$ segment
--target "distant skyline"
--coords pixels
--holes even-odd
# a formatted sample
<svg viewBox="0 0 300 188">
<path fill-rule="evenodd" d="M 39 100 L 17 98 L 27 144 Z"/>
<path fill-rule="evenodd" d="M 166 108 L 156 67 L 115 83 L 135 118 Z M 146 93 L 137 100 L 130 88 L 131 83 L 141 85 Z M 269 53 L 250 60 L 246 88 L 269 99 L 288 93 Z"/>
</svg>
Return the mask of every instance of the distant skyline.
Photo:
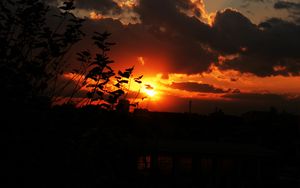
<svg viewBox="0 0 300 188">
<path fill-rule="evenodd" d="M 277 0 L 76 0 L 77 9 L 74 13 L 78 16 L 87 18 L 83 30 L 90 35 L 96 30 L 102 31 L 106 30 L 112 33 L 112 40 L 118 44 L 112 48 L 110 55 L 116 62 L 115 69 L 123 69 L 128 67 L 135 66 L 134 75 L 144 75 L 144 83 L 153 86 L 153 91 L 148 91 L 144 86 L 142 93 L 148 98 L 140 102 L 140 107 L 147 107 L 151 110 L 158 111 L 172 111 L 181 112 L 188 111 L 188 101 L 193 100 L 193 112 L 209 113 L 216 107 L 220 108 L 229 113 L 239 113 L 251 110 L 267 110 L 272 106 L 292 112 L 300 112 L 300 17 L 300 0 L 281 1 Z M 91 47 L 88 36 L 76 46 L 75 51 Z M 49 0 L 51 5 L 55 5 L 59 0 Z M 138 87 L 133 85 L 130 89 L 137 91 Z"/>
</svg>

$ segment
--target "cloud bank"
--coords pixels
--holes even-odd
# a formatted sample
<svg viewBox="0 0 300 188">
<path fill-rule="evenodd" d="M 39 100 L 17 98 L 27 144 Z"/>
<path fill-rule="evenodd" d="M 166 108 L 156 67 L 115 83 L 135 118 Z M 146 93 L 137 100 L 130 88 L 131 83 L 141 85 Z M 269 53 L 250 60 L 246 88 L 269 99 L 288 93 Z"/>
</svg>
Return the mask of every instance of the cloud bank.
<svg viewBox="0 0 300 188">
<path fill-rule="evenodd" d="M 114 12 L 131 11 L 138 15 L 140 23 L 126 25 L 118 20 L 106 17 L 106 18 L 94 20 L 88 20 L 85 24 L 85 30 L 88 34 L 92 30 L 107 30 L 113 33 L 113 39 L 118 42 L 118 46 L 114 50 L 113 55 L 117 60 L 125 59 L 131 62 L 139 56 L 146 57 L 153 66 L 162 67 L 163 72 L 174 73 L 184 73 L 191 74 L 205 72 L 209 67 L 213 63 L 221 69 L 226 70 L 235 70 L 245 73 L 251 73 L 262 77 L 276 75 L 299 75 L 300 67 L 300 55 L 299 51 L 300 37 L 300 26 L 294 23 L 276 18 L 271 18 L 257 25 L 252 23 L 249 19 L 237 10 L 229 9 L 221 10 L 216 13 L 211 15 L 211 22 L 209 22 L 209 16 L 205 11 L 204 3 L 200 0 L 141 0 L 131 7 L 122 7 L 115 1 L 110 0 L 100 1 L 81 1 L 77 0 L 77 7 L 88 10 L 95 10 L 100 13 Z M 278 9 L 283 8 L 293 10 L 299 8 L 297 3 L 278 2 L 273 6 Z M 221 62 L 217 61 L 221 55 L 223 57 L 235 55 L 235 58 L 226 59 Z"/>
</svg>

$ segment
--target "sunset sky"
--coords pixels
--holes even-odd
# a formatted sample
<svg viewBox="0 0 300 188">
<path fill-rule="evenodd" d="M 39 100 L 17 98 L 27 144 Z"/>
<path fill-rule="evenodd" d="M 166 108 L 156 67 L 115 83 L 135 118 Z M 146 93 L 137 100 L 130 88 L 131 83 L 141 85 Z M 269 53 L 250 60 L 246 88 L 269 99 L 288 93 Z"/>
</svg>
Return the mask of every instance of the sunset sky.
<svg viewBox="0 0 300 188">
<path fill-rule="evenodd" d="M 193 100 L 193 112 L 202 113 L 210 113 L 217 107 L 222 109 L 227 113 L 237 114 L 252 110 L 267 110 L 272 106 L 291 112 L 300 112 L 300 0 L 281 1 L 277 0 L 76 0 L 77 9 L 74 13 L 78 16 L 87 18 L 83 30 L 89 35 L 76 46 L 74 51 L 94 48 L 91 44 L 90 37 L 94 31 L 107 31 L 113 34 L 110 40 L 117 43 L 110 53 L 111 58 L 116 61 L 114 68 L 118 70 L 135 66 L 134 76 L 144 75 L 142 93 L 147 97 L 141 102 L 140 107 L 156 111 L 188 112 L 188 101 Z M 61 1 L 49 0 L 50 4 L 55 6 Z M 138 86 L 131 86 L 131 90 L 137 90 Z M 147 89 L 147 84 L 151 85 L 153 89 Z"/>
</svg>

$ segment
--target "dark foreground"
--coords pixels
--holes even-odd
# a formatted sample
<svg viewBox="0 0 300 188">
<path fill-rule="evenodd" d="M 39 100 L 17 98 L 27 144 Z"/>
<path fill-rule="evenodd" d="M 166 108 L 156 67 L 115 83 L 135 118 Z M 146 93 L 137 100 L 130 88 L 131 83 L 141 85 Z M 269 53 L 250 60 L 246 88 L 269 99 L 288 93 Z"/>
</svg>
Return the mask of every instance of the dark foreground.
<svg viewBox="0 0 300 188">
<path fill-rule="evenodd" d="M 189 187 L 226 187 L 230 188 L 255 187 L 300 187 L 300 138 L 299 117 L 290 114 L 273 111 L 265 112 L 249 112 L 240 117 L 230 116 L 217 112 L 207 116 L 191 114 L 158 113 L 142 111 L 128 114 L 100 111 L 93 107 L 82 109 L 75 109 L 71 107 L 59 107 L 61 108 L 32 110 L 33 108 L 22 110 L 17 108 L 3 113 L 3 122 L 5 143 L 8 147 L 8 158 L 5 162 L 7 167 L 6 171 L 8 176 L 7 187 L 68 187 L 72 188 L 83 187 Z"/>
</svg>

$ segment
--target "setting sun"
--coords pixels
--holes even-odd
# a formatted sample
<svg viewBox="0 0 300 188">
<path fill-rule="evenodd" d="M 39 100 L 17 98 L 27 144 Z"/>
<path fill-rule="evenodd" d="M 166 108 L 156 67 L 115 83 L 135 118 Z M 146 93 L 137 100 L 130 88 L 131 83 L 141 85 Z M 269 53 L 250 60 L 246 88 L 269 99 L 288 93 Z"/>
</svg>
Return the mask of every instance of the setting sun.
<svg viewBox="0 0 300 188">
<path fill-rule="evenodd" d="M 144 89 L 143 87 L 143 92 L 149 96 L 150 97 L 156 96 L 154 95 L 156 94 L 155 87 L 152 85 L 154 84 L 145 84 Z"/>
<path fill-rule="evenodd" d="M 147 95 L 151 97 L 155 96 L 156 92 L 153 90 L 145 89 L 145 91 L 144 91 Z"/>
</svg>

